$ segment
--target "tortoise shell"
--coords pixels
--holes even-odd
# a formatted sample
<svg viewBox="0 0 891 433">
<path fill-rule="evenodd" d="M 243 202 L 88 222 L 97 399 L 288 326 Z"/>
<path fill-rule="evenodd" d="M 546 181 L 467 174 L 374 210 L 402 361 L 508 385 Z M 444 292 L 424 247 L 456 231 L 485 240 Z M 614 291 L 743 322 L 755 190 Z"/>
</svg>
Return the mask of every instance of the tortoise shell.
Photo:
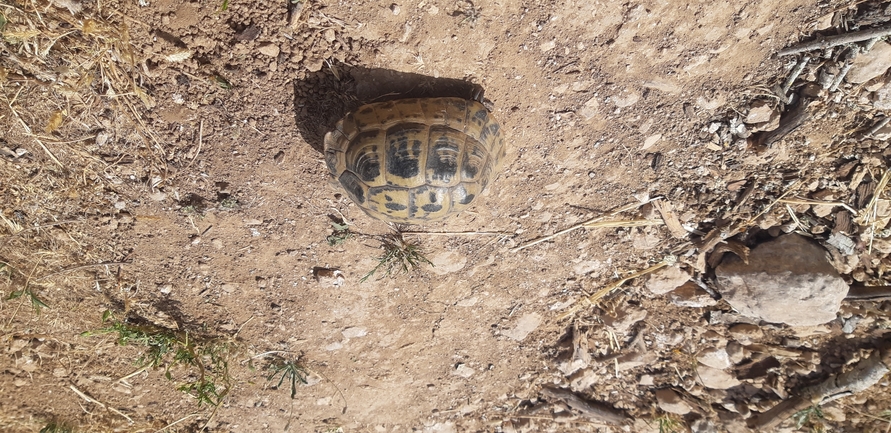
<svg viewBox="0 0 891 433">
<path fill-rule="evenodd" d="M 505 151 L 500 125 L 480 102 L 456 98 L 420 98 L 396 100 L 365 105 L 346 115 L 324 138 L 325 159 L 330 172 L 356 204 L 372 217 L 389 222 L 415 224 L 439 220 L 464 210 L 497 174 Z"/>
</svg>

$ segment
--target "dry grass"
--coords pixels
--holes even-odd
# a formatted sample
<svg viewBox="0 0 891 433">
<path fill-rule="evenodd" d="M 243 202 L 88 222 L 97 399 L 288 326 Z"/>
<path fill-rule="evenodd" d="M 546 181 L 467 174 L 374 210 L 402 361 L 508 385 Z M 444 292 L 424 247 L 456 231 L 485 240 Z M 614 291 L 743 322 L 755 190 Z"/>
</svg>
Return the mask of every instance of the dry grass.
<svg viewBox="0 0 891 433">
<path fill-rule="evenodd" d="M 119 289 L 122 281 L 114 266 L 96 265 L 122 258 L 122 253 L 91 235 L 92 227 L 113 220 L 112 203 L 121 199 L 113 182 L 118 154 L 126 153 L 146 168 L 142 171 L 163 170 L 163 152 L 143 122 L 141 113 L 155 104 L 145 89 L 139 61 L 133 53 L 124 19 L 105 10 L 82 10 L 79 3 L 63 0 L 17 0 L 0 2 L 0 177 L 0 314 L 0 336 L 6 341 L 26 340 L 41 345 L 40 359 L 47 364 L 85 359 L 68 335 L 96 319 L 95 306 L 108 301 L 96 290 Z M 104 431 L 127 420 L 110 412 L 100 410 L 76 431 Z M 5 424 L 16 431 L 36 431 L 53 423 L 39 414 L 25 424 Z M 71 403 L 79 398 L 83 408 L 100 407 L 68 391 Z M 100 132 L 110 138 L 104 147 L 96 139 Z M 16 365 L 15 354 L 3 357 L 2 362 Z M 130 431 L 145 431 L 138 422 L 129 425 Z M 26 416 L 9 407 L 8 417 Z M 37 356 L 26 349 L 20 356 Z"/>
<path fill-rule="evenodd" d="M 4 298 L 12 295 L 37 307 L 53 304 L 50 293 L 53 289 L 94 283 L 81 272 L 59 272 L 103 262 L 100 257 L 109 257 L 103 247 L 91 246 L 82 232 L 86 215 L 107 213 L 108 199 L 101 194 L 108 189 L 108 174 L 114 165 L 96 156 L 97 130 L 133 130 L 119 141 L 132 143 L 130 151 L 153 168 L 163 163 L 163 151 L 143 122 L 141 112 L 155 104 L 144 88 L 138 59 L 134 56 L 124 18 L 101 10 L 83 11 L 80 3 L 67 0 L 25 0 L 0 3 L 0 177 L 5 180 L 0 186 L 4 202 L 0 214 L 0 284 Z M 14 313 L 3 325 L 9 326 L 14 320 Z"/>
</svg>

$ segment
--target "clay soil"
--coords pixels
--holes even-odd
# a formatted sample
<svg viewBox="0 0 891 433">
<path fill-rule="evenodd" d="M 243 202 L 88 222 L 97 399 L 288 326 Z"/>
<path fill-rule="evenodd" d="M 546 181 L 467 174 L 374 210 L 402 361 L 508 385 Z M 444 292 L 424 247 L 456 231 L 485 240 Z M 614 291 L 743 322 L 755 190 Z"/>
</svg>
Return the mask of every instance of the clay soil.
<svg viewBox="0 0 891 433">
<path fill-rule="evenodd" d="M 772 407 L 798 385 L 823 380 L 853 359 L 840 349 L 854 351 L 889 321 L 883 305 L 856 306 L 874 317 L 854 334 L 842 334 L 842 319 L 811 333 L 769 324 L 756 344 L 788 347 L 790 337 L 823 356 L 814 366 L 790 356 L 732 391 L 703 390 L 696 382 L 695 356 L 704 346 L 727 344 L 729 323 L 709 319 L 732 310 L 725 302 L 701 308 L 677 306 L 645 289 L 646 277 L 635 279 L 568 319 L 558 319 L 575 302 L 622 277 L 673 256 L 698 277 L 696 241 L 717 226 L 754 217 L 794 184 L 801 196 L 845 181 L 837 167 L 854 160 L 875 174 L 885 169 L 881 145 L 835 146 L 837 138 L 868 123 L 836 104 L 836 115 L 810 122 L 763 154 L 736 143 L 713 143 L 705 128 L 743 112 L 787 75 L 791 61 L 774 53 L 811 35 L 827 15 L 846 12 L 847 4 L 798 0 L 657 2 L 520 1 L 258 1 L 35 1 L 0 4 L 6 27 L 0 62 L 0 144 L 9 151 L 0 158 L 1 282 L 0 431 L 37 431 L 51 422 L 68 423 L 81 431 L 352 432 L 660 431 L 710 422 L 719 430 L 745 431 L 745 416 Z M 341 111 L 379 96 L 400 77 L 460 80 L 482 86 L 508 142 L 504 170 L 468 211 L 439 222 L 403 228 L 431 263 L 406 274 L 367 276 L 384 252 L 378 239 L 392 228 L 366 215 L 329 181 L 318 139 Z M 205 373 L 167 357 L 157 366 L 144 369 L 146 344 L 121 344 L 115 323 L 192 338 L 199 344 L 222 348 L 226 371 L 216 362 Z M 664 226 L 579 229 L 515 253 L 512 248 L 619 208 L 660 196 L 671 202 L 688 233 L 678 236 Z M 886 387 L 843 402 L 819 425 L 881 432 L 888 426 Z M 627 414 L 625 425 L 609 426 L 542 397 L 544 385 L 563 387 Z M 690 389 L 693 414 L 668 416 L 657 407 L 654 389 Z M 595 357 L 583 372 L 567 376 L 560 368 L 572 352 L 573 323 Z M 865 268 L 873 284 L 882 284 L 883 255 L 861 245 L 847 274 Z M 217 374 L 218 405 L 203 403 L 178 387 Z M 285 360 L 305 370 L 307 383 L 279 383 L 268 368 Z M 792 221 L 784 205 L 767 213 L 764 229 Z M 618 215 L 617 219 L 659 218 L 649 206 Z M 348 223 L 352 237 L 330 244 L 336 223 Z M 58 38 L 15 33 L 48 25 Z M 317 278 L 318 268 L 339 269 L 344 279 Z M 753 181 L 756 191 L 737 207 L 741 191 Z M 647 316 L 625 328 L 616 323 L 641 312 Z M 831 199 L 855 204 L 852 191 Z M 65 65 L 61 58 L 88 59 Z"/>
</svg>

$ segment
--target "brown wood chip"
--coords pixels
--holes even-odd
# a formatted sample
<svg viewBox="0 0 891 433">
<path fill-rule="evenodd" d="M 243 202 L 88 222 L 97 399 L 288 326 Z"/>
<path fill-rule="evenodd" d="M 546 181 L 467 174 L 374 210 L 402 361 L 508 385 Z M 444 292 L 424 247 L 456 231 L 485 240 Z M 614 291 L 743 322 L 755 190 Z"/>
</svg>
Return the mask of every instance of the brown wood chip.
<svg viewBox="0 0 891 433">
<path fill-rule="evenodd" d="M 672 236 L 678 239 L 683 239 L 687 237 L 688 233 L 682 226 L 676 214 L 672 205 L 669 201 L 663 199 L 661 200 L 657 200 L 652 203 L 656 210 L 660 213 L 665 224 Z"/>
<path fill-rule="evenodd" d="M 835 224 L 833 230 L 840 233 L 848 235 L 853 233 L 853 225 L 850 213 L 846 210 L 842 210 L 835 213 Z"/>
</svg>

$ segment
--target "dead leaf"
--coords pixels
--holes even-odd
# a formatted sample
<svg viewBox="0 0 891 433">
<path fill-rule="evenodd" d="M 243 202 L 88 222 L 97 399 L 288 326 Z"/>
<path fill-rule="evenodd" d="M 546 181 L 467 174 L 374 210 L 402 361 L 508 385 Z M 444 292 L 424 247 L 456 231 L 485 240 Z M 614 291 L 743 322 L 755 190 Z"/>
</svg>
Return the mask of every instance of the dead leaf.
<svg viewBox="0 0 891 433">
<path fill-rule="evenodd" d="M 63 112 L 60 110 L 54 112 L 47 123 L 47 126 L 45 127 L 45 131 L 48 135 L 53 132 L 59 128 L 63 122 L 64 116 Z"/>
</svg>

